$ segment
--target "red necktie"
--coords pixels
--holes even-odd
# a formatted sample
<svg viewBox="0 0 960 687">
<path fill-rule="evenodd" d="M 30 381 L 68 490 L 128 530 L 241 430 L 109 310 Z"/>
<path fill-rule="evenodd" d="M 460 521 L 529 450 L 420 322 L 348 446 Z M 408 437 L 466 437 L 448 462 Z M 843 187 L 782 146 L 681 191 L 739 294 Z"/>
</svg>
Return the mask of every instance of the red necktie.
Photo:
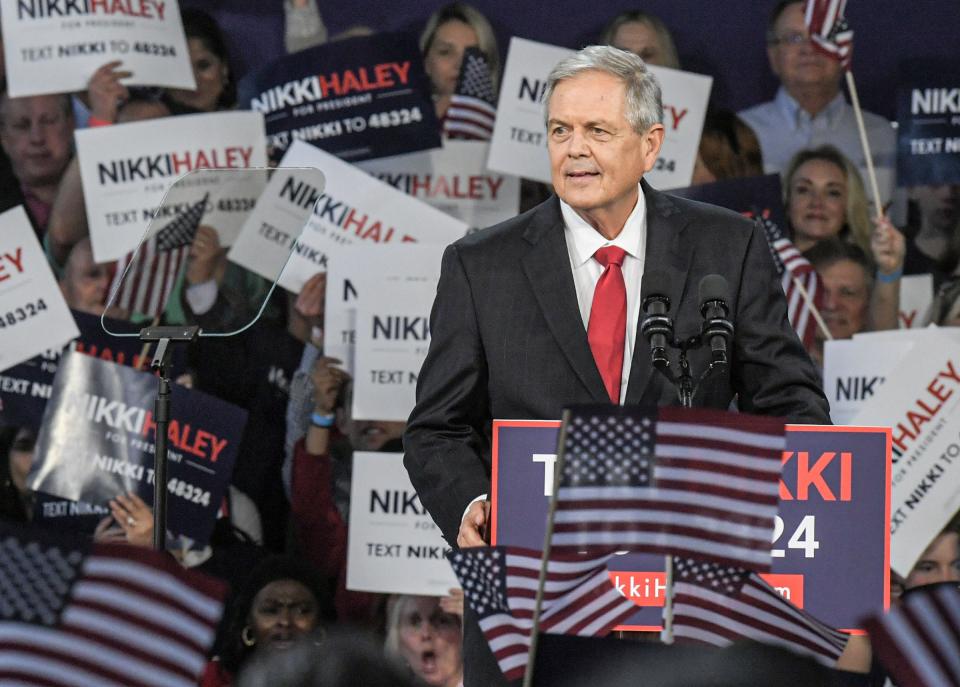
<svg viewBox="0 0 960 687">
<path fill-rule="evenodd" d="M 619 404 L 626 329 L 626 289 L 621 267 L 625 254 L 624 250 L 615 246 L 607 246 L 597 250 L 593 257 L 605 268 L 598 281 L 595 288 L 587 331 L 589 344 L 612 404 Z"/>
</svg>

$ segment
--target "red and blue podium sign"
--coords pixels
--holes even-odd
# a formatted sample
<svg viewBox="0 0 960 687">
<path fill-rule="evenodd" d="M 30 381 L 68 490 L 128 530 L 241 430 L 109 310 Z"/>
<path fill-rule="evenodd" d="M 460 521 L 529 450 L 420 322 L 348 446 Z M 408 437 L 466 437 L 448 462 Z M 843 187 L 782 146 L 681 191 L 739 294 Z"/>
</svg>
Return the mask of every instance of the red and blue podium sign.
<svg viewBox="0 0 960 687">
<path fill-rule="evenodd" d="M 779 513 L 772 542 L 773 569 L 766 579 L 792 602 L 833 627 L 856 630 L 864 617 L 889 607 L 890 497 L 890 431 L 885 428 L 789 425 L 782 461 Z M 493 423 L 491 543 L 542 549 L 546 525 L 546 515 L 552 486 L 559 422 L 506 420 Z M 660 630 L 666 578 L 663 556 L 626 554 L 614 559 L 609 567 L 612 582 L 638 605 L 637 613 L 620 630 Z"/>
</svg>

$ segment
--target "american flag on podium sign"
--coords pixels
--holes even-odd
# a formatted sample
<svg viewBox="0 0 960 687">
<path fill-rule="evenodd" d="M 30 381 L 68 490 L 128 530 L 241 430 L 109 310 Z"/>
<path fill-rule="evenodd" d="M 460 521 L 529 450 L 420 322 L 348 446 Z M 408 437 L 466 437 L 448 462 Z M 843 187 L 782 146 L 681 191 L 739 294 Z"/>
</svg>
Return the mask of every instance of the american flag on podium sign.
<svg viewBox="0 0 960 687">
<path fill-rule="evenodd" d="M 480 627 L 505 677 L 511 681 L 523 677 L 529 658 L 534 607 L 541 565 L 541 552 L 517 547 L 494 546 L 462 549 L 449 555 L 452 566 L 463 588 L 466 601 L 479 618 Z M 539 632 L 585 636 L 603 636 L 636 611 L 636 605 L 612 586 L 606 566 L 613 552 L 598 556 L 567 556 L 552 553 L 548 562 L 539 627 Z"/>
<path fill-rule="evenodd" d="M 192 687 L 197 684 L 221 616 L 225 586 L 198 573 L 184 569 L 165 553 L 124 545 L 91 544 L 58 537 L 25 527 L 0 526 L 0 684 L 74 687 L 81 685 Z"/>
<path fill-rule="evenodd" d="M 492 136 L 496 114 L 496 96 L 489 64 L 483 53 L 478 48 L 472 47 L 464 51 L 459 78 L 444 119 L 443 133 L 446 137 L 457 139 L 489 140 Z"/>
<path fill-rule="evenodd" d="M 568 408 L 561 434 L 563 466 L 560 474 L 552 545 L 554 550 L 568 552 L 614 549 L 698 557 L 766 572 L 771 568 L 771 540 L 777 512 L 782 451 L 785 445 L 785 426 L 783 420 L 714 410 L 667 407 L 660 410 L 635 406 L 596 405 Z"/>
<path fill-rule="evenodd" d="M 849 69 L 852 58 L 853 34 L 844 16 L 846 0 L 807 0 L 804 14 L 805 24 L 808 29 L 812 43 L 818 50 L 839 61 L 844 69 Z"/>
<path fill-rule="evenodd" d="M 768 212 L 755 212 L 754 216 L 761 224 L 764 230 L 786 299 L 788 308 L 788 320 L 805 347 L 810 348 L 815 341 L 818 325 L 813 309 L 822 307 L 824 294 L 819 275 L 810 263 L 770 217 Z M 800 292 L 802 288 L 806 293 L 807 298 Z"/>
<path fill-rule="evenodd" d="M 119 289 L 113 303 L 129 312 L 157 317 L 162 313 L 187 261 L 189 250 L 205 213 L 210 194 L 208 192 L 201 200 L 189 206 L 163 227 L 144 240 L 138 250 L 130 253 L 118 262 L 110 292 Z"/>
<path fill-rule="evenodd" d="M 785 599 L 756 573 L 736 566 L 728 566 L 686 558 L 674 558 L 672 637 L 679 643 L 699 643 L 723 647 L 738 641 L 748 640 L 778 645 L 832 667 L 843 652 L 848 640 L 847 635 L 822 623 Z"/>
</svg>

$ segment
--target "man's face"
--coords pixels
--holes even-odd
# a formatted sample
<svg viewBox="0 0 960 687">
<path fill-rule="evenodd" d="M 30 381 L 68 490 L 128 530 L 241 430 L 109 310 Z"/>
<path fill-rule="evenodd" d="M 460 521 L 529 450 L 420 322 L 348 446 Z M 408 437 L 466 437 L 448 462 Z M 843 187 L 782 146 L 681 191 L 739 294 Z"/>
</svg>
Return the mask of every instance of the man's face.
<svg viewBox="0 0 960 687">
<path fill-rule="evenodd" d="M 832 336 L 836 339 L 847 339 L 860 332 L 865 331 L 869 298 L 869 293 L 867 277 L 862 266 L 850 260 L 840 260 L 824 268 L 818 269 L 824 290 L 824 302 L 821 313 Z"/>
<path fill-rule="evenodd" d="M 768 56 L 772 71 L 776 74 L 787 91 L 792 93 L 797 89 L 813 87 L 839 89 L 842 70 L 839 61 L 832 58 L 815 49 L 809 39 L 809 34 L 804 22 L 803 2 L 798 2 L 788 6 L 777 19 L 774 29 L 776 43 L 768 46 Z"/>
<path fill-rule="evenodd" d="M 44 186 L 58 183 L 63 171 L 71 156 L 71 140 L 73 129 L 73 116 L 65 112 L 63 97 L 55 95 L 13 98 L 7 101 L 0 133 L 0 142 L 11 161 L 15 176 L 24 186 Z"/>
<path fill-rule="evenodd" d="M 639 180 L 655 163 L 663 137 L 663 127 L 658 123 L 642 134 L 635 133 L 626 118 L 626 87 L 620 79 L 606 72 L 588 71 L 558 82 L 548 105 L 548 150 L 550 155 L 552 183 L 558 196 L 580 213 L 611 213 L 626 219 L 637 200 Z"/>
<path fill-rule="evenodd" d="M 637 21 L 629 21 L 618 27 L 611 41 L 613 46 L 633 53 L 640 57 L 645 63 L 654 65 L 665 66 L 666 55 L 657 32 L 646 23 Z"/>
</svg>

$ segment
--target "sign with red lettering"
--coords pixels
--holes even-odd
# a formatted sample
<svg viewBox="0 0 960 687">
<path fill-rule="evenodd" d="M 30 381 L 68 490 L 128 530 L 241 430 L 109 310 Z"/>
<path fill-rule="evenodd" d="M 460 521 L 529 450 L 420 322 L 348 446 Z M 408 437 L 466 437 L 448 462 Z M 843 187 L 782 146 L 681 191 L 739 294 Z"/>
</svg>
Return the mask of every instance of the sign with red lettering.
<svg viewBox="0 0 960 687">
<path fill-rule="evenodd" d="M 901 278 L 900 289 L 899 314 L 899 327 L 904 328 L 917 328 L 926 326 L 924 319 L 933 300 L 934 292 L 933 276 L 929 274 L 920 274 L 916 275 L 906 275 Z"/>
<path fill-rule="evenodd" d="M 500 93 L 488 165 L 490 169 L 547 183 L 551 183 L 542 100 L 549 74 L 559 61 L 574 54 L 568 49 L 514 37 L 510 42 Z M 669 189 L 689 186 L 692 175 L 712 83 L 712 77 L 667 68 L 647 65 L 661 86 L 663 103 L 663 122 L 666 134 L 661 153 L 653 169 L 643 176 L 657 189 Z"/>
<path fill-rule="evenodd" d="M 914 355 L 908 354 L 888 377 L 881 389 L 861 410 L 854 421 L 880 424 L 892 427 L 892 502 L 891 506 L 892 564 L 894 570 L 905 578 L 923 551 L 960 508 L 960 360 L 956 339 L 934 330 L 924 332 Z"/>
<path fill-rule="evenodd" d="M 890 431 L 882 428 L 789 426 L 780 487 L 780 503 L 772 543 L 773 571 L 765 578 L 786 597 L 824 622 L 838 628 L 856 629 L 862 617 L 889 607 L 889 513 Z M 494 543 L 542 548 L 549 497 L 552 491 L 559 421 L 498 420 L 493 423 L 491 536 Z M 637 604 L 638 612 L 620 629 L 659 630 L 665 593 L 665 568 L 663 556 L 628 554 L 615 557 L 608 567 L 613 585 Z"/>
<path fill-rule="evenodd" d="M 295 140 L 306 141 L 345 160 L 357 161 L 440 147 L 439 127 L 430 93 L 430 85 L 423 68 L 423 59 L 415 35 L 407 33 L 378 33 L 374 36 L 367 36 L 329 43 L 281 57 L 244 79 L 239 86 L 239 103 L 265 115 L 272 160 L 278 160 Z"/>
<path fill-rule="evenodd" d="M 101 262 L 117 260 L 135 249 L 156 212 L 175 213 L 178 207 L 196 203 L 209 193 L 212 206 L 218 209 L 220 200 L 236 193 L 236 177 L 232 175 L 195 175 L 177 184 L 178 204 L 162 203 L 165 194 L 177 179 L 196 169 L 236 169 L 267 166 L 263 115 L 247 112 L 220 112 L 164 118 L 81 130 L 75 133 L 88 223 L 95 260 Z"/>
<path fill-rule="evenodd" d="M 155 375 L 71 351 L 62 356 L 35 449 L 35 459 L 28 478 L 29 488 L 68 500 L 103 505 L 120 493 L 134 491 L 148 503 L 152 503 L 156 425 L 154 410 L 157 382 Z M 168 464 L 168 534 L 204 544 L 209 536 L 231 477 L 247 415 L 246 411 L 204 393 L 174 384 L 172 390 Z"/>
<path fill-rule="evenodd" d="M 34 356 L 52 346 L 60 346 L 77 335 L 77 328 L 45 256 L 42 248 L 22 206 L 0 213 L 0 371 L 4 371 Z M 0 391 L 5 387 L 0 380 Z"/>
<path fill-rule="evenodd" d="M 86 91 L 88 82 L 95 71 L 104 64 L 113 61 L 122 61 L 122 69 L 133 73 L 122 82 L 128 85 L 153 85 L 192 90 L 196 87 L 178 5 L 175 0 L 21 0 L 10 2 L 1 2 L 4 52 L 8 89 L 11 97 Z"/>
</svg>

